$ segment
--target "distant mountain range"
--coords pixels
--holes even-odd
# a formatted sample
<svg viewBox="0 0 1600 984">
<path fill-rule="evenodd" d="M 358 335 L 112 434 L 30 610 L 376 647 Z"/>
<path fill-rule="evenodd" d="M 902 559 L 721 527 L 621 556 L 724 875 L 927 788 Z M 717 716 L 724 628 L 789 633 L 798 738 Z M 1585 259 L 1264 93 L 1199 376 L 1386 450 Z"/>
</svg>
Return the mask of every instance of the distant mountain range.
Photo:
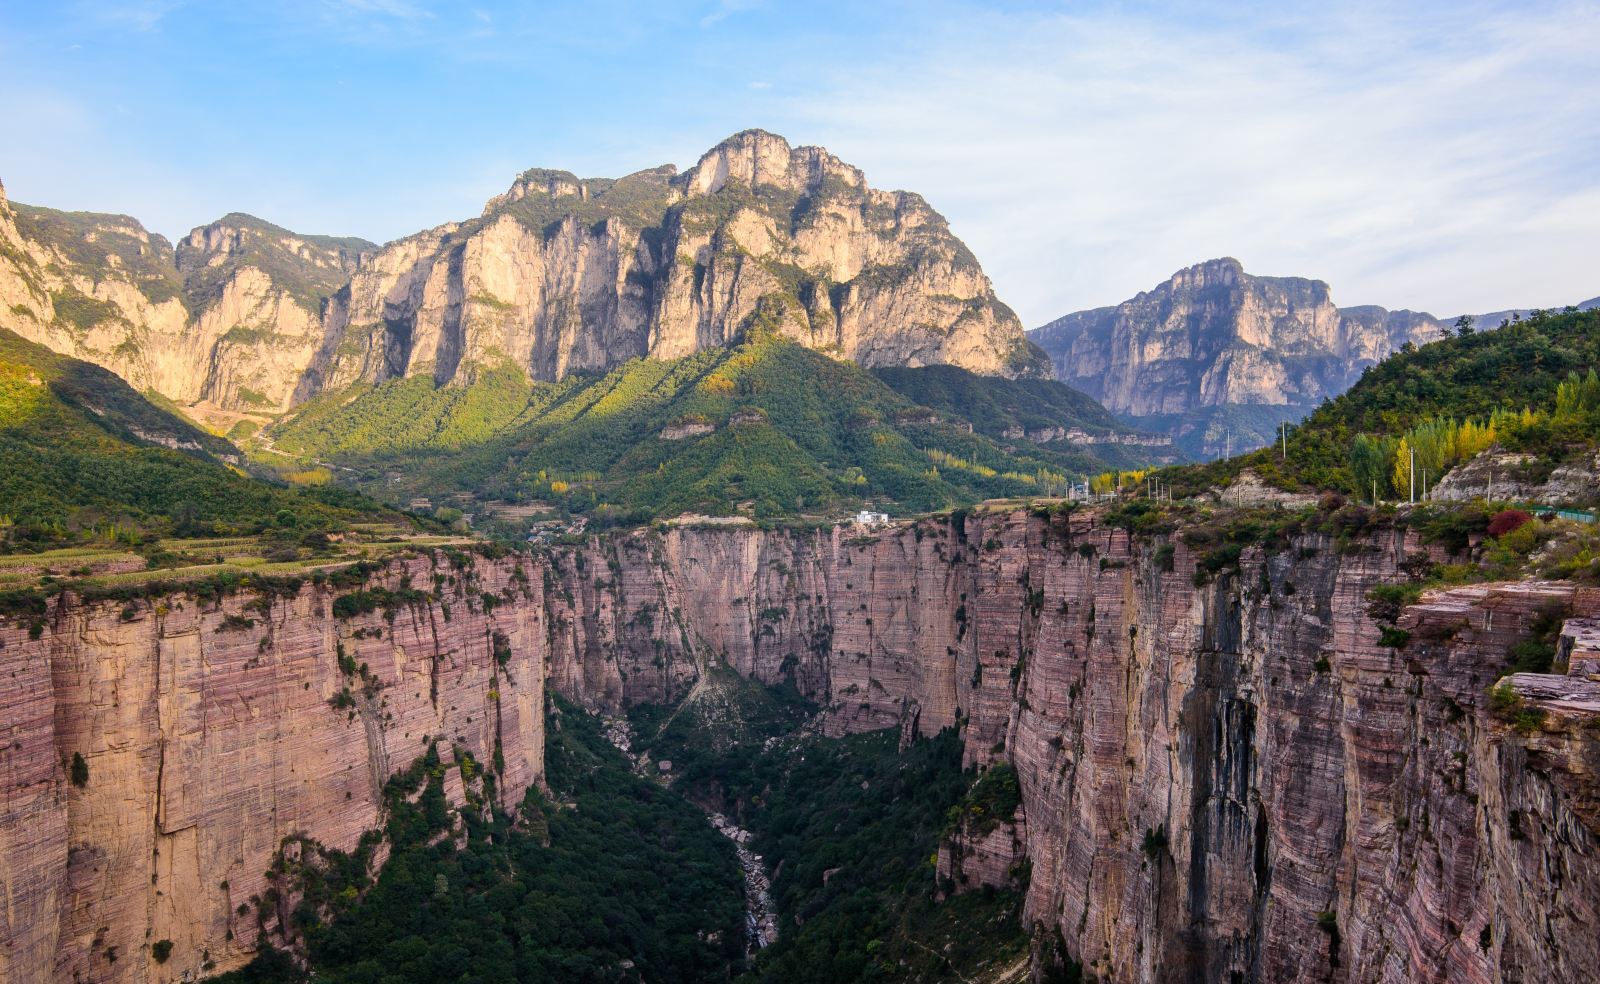
<svg viewBox="0 0 1600 984">
<path fill-rule="evenodd" d="M 1091 395 L 1131 424 L 1171 434 L 1179 447 L 1195 457 L 1209 457 L 1266 444 L 1280 423 L 1297 420 L 1323 400 L 1346 391 L 1365 369 L 1409 342 L 1419 344 L 1438 338 L 1457 319 L 1373 306 L 1336 307 L 1326 282 L 1296 277 L 1267 277 L 1248 274 L 1237 259 L 1223 257 L 1180 270 L 1167 281 L 1120 304 L 1066 315 L 1027 333 L 1048 354 L 1060 380 Z M 1484 329 L 1528 312 L 1507 310 L 1475 317 Z M 1580 307 L 1600 305 L 1599 297 Z"/>
</svg>

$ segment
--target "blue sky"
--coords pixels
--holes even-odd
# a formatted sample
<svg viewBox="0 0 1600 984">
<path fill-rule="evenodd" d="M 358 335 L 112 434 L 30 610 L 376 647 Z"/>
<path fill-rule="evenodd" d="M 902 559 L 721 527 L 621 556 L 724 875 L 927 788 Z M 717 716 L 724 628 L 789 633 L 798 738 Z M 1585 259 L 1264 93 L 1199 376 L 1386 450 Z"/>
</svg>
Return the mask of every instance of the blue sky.
<svg viewBox="0 0 1600 984">
<path fill-rule="evenodd" d="M 147 0 L 47 3 L 0 0 L 0 177 L 14 199 L 57 207 L 129 212 L 170 237 L 236 209 L 297 229 L 385 240 L 475 213 L 521 169 L 538 165 L 609 177 L 668 161 L 686 167 L 721 137 L 753 125 L 825 147 L 864 169 L 874 186 L 916 189 L 944 212 L 1029 327 L 1074 309 L 1116 302 L 1203 258 L 1234 254 L 1253 272 L 1318 277 L 1332 283 L 1336 301 L 1455 312 L 1564 304 L 1600 294 L 1600 3 L 1259 4 L 866 2 L 723 0 L 443 4 L 422 0 L 279 0 L 273 3 Z"/>
</svg>

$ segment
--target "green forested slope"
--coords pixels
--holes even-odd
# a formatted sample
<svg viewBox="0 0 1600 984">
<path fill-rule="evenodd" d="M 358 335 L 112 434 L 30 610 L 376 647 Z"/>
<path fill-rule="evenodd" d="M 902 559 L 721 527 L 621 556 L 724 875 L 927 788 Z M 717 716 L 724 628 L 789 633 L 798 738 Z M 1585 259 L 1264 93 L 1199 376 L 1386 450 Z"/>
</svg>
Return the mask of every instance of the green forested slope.
<svg viewBox="0 0 1600 984">
<path fill-rule="evenodd" d="M 1288 435 L 1286 456 L 1278 446 L 1204 466 L 1171 470 L 1165 477 L 1179 494 L 1221 484 L 1248 466 L 1271 483 L 1287 489 L 1332 490 L 1369 497 L 1376 482 L 1379 498 L 1407 495 L 1409 480 L 1395 468 L 1414 446 L 1429 460 L 1431 478 L 1491 444 L 1533 455 L 1547 467 L 1593 448 L 1600 439 L 1600 401 L 1584 396 L 1586 375 L 1600 367 L 1600 310 L 1534 313 L 1532 317 L 1495 328 L 1454 336 L 1417 348 L 1408 346 L 1367 371 L 1349 391 L 1325 403 Z M 1556 397 L 1565 383 L 1571 395 L 1560 406 Z"/>
<path fill-rule="evenodd" d="M 254 529 L 286 508 L 302 518 L 330 526 L 375 513 L 375 505 L 339 489 L 299 490 L 276 486 L 239 473 L 218 459 L 238 453 L 228 442 L 205 433 L 150 403 L 109 371 L 58 354 L 0 328 L 0 549 L 31 548 L 108 535 L 135 536 L 142 532 L 169 533 L 181 526 L 196 534 L 219 529 Z"/>
<path fill-rule="evenodd" d="M 962 741 L 954 728 L 901 749 L 897 729 L 831 739 L 808 736 L 803 726 L 809 708 L 791 688 L 772 690 L 719 668 L 711 679 L 719 698 L 690 700 L 676 707 L 645 705 L 630 709 L 636 744 L 650 760 L 671 759 L 674 790 L 731 816 L 754 835 L 753 847 L 772 874 L 771 896 L 778 916 L 778 941 L 760 952 L 741 981 L 820 982 L 871 980 L 947 981 L 984 979 L 984 971 L 1009 963 L 1025 950 L 1018 891 L 974 891 L 942 899 L 932 860 L 943 834 L 976 796 L 999 819 L 1015 814 L 1015 793 L 1006 804 L 983 793 L 1008 767 L 977 774 L 962 769 Z"/>
<path fill-rule="evenodd" d="M 996 496 L 1055 494 L 1080 475 L 1131 462 L 1120 448 L 1092 453 L 1067 446 L 1000 440 L 993 436 L 1011 424 L 1108 430 L 1116 426 L 1100 407 L 1056 383 L 1021 384 L 954 371 L 892 371 L 888 382 L 850 362 L 838 361 L 777 337 L 770 336 L 668 362 L 634 360 L 600 377 L 573 378 L 556 384 L 530 384 L 512 366 L 485 372 L 469 386 L 435 388 L 428 378 L 408 378 L 321 398 L 270 432 L 276 450 L 335 462 L 353 469 L 363 484 L 386 495 L 430 495 L 455 491 L 515 501 L 543 500 L 573 511 L 625 519 L 671 516 L 688 510 L 723 515 L 748 502 L 758 516 L 793 515 L 875 501 L 901 511 L 934 509 Z"/>
<path fill-rule="evenodd" d="M 1054 380 L 984 377 L 954 366 L 931 366 L 919 368 L 892 367 L 873 370 L 887 385 L 912 402 L 970 421 L 980 433 L 995 437 L 1016 426 L 1028 431 L 1053 427 L 1078 427 L 1093 434 L 1126 430 L 1113 415 L 1091 397 Z"/>
</svg>

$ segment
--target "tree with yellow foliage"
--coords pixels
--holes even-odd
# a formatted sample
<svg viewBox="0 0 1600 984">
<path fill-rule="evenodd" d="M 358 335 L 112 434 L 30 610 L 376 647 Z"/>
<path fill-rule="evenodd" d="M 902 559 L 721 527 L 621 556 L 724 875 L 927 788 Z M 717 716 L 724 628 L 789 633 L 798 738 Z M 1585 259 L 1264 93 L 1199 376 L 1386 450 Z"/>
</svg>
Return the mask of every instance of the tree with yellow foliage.
<svg viewBox="0 0 1600 984">
<path fill-rule="evenodd" d="M 1413 447 L 1407 436 L 1403 436 L 1396 446 L 1392 479 L 1393 486 L 1397 494 L 1409 497 L 1413 486 Z"/>
</svg>

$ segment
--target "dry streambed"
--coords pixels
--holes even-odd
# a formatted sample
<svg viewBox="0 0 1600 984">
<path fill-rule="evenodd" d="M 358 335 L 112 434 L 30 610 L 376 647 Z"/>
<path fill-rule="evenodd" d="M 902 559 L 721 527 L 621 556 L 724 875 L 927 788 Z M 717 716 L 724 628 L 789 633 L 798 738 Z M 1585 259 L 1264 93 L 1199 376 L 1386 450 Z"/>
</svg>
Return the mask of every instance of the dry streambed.
<svg viewBox="0 0 1600 984">
<path fill-rule="evenodd" d="M 777 941 L 778 933 L 776 911 L 770 894 L 771 881 L 762 856 L 753 852 L 749 846 L 751 834 L 721 813 L 706 811 L 706 816 L 716 830 L 733 841 L 743 877 L 745 906 L 746 956 Z M 606 738 L 628 758 L 637 774 L 667 785 L 671 782 L 670 762 L 652 762 L 648 755 L 632 753 L 632 731 L 629 722 L 622 718 L 607 718 L 603 732 Z"/>
</svg>

